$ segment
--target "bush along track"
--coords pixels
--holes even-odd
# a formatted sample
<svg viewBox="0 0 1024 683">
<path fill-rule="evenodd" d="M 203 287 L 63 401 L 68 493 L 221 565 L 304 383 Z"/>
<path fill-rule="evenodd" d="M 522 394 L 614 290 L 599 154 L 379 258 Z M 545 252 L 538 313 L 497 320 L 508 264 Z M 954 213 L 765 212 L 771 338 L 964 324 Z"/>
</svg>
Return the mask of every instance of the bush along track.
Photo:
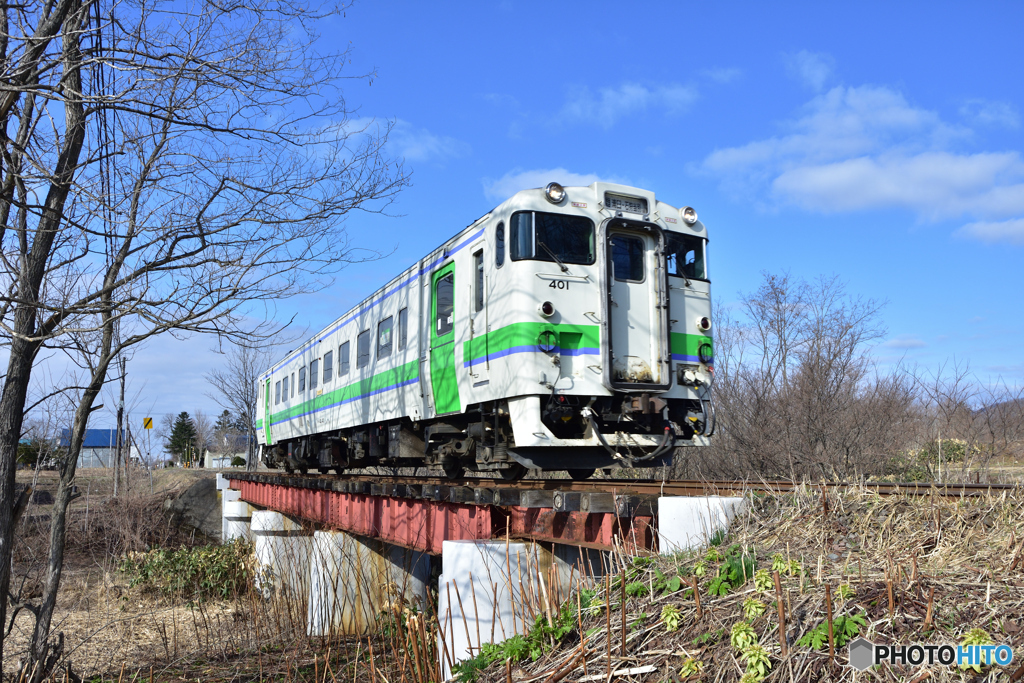
<svg viewBox="0 0 1024 683">
<path fill-rule="evenodd" d="M 172 597 L 189 600 L 228 599 L 233 598 L 247 591 L 253 582 L 255 564 L 252 545 L 240 538 L 227 544 L 175 549 L 157 548 L 142 552 L 127 553 L 121 560 L 118 569 L 129 578 L 129 588 L 138 588 L 144 591 L 152 591 Z"/>
<path fill-rule="evenodd" d="M 478 656 L 455 667 L 458 681 L 539 680 L 605 680 L 610 670 L 620 680 L 741 682 L 778 681 L 967 681 L 1024 679 L 1024 592 L 1024 491 L 966 499 L 878 496 L 864 489 L 829 493 L 826 506 L 818 489 L 810 487 L 791 493 L 749 496 L 747 512 L 736 519 L 727 537 L 717 536 L 704 548 L 667 556 L 613 558 L 618 568 L 612 577 L 589 577 L 593 590 L 578 591 L 553 617 L 538 616 L 529 632 L 483 648 Z M 848 644 L 862 635 L 877 644 L 1009 644 L 1016 652 L 1015 662 L 1007 669 L 986 662 L 971 667 L 882 665 L 860 674 L 848 666 Z"/>
</svg>

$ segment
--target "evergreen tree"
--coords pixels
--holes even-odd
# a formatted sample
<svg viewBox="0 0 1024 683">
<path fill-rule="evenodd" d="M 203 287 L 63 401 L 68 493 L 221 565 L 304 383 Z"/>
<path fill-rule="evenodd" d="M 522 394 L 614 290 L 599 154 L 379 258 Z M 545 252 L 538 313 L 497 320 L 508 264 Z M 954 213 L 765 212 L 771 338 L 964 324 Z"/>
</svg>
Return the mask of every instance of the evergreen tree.
<svg viewBox="0 0 1024 683">
<path fill-rule="evenodd" d="M 167 451 L 183 463 L 196 459 L 197 455 L 195 447 L 196 431 L 194 423 L 187 412 L 182 411 L 175 419 L 170 436 L 168 438 Z"/>
<path fill-rule="evenodd" d="M 211 450 L 218 453 L 227 452 L 234 452 L 238 438 L 238 431 L 235 425 L 236 421 L 235 417 L 229 410 L 225 409 L 218 418 L 214 428 L 214 442 Z"/>
</svg>

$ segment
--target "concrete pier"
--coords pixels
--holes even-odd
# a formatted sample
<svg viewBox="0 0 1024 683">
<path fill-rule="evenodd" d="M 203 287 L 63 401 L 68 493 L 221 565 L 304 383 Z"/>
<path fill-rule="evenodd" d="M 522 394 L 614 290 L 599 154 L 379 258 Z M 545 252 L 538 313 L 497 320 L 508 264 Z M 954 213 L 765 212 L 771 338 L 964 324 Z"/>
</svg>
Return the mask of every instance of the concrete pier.
<svg viewBox="0 0 1024 683">
<path fill-rule="evenodd" d="M 500 642 L 531 629 L 538 614 L 556 616 L 560 606 L 577 590 L 601 578 L 611 565 L 610 553 L 559 544 L 551 546 L 528 542 L 484 541 L 444 541 L 442 553 L 443 572 L 438 581 L 438 601 L 439 629 L 438 652 L 443 677 L 451 676 L 449 661 L 454 664 L 476 656 L 483 644 Z"/>
<path fill-rule="evenodd" d="M 670 554 L 678 551 L 694 549 L 706 545 L 717 531 L 727 531 L 730 523 L 743 510 L 744 502 L 743 497 L 709 496 L 697 497 L 662 497 L 658 499 L 658 524 L 659 546 L 661 554 Z"/>
<path fill-rule="evenodd" d="M 421 612 L 426 611 L 431 563 L 430 555 L 344 532 L 327 530 L 314 532 L 310 560 L 310 586 L 307 627 L 309 636 L 364 634 L 373 630 L 381 618 L 388 618 L 386 611 L 399 614 L 406 606 Z"/>
<path fill-rule="evenodd" d="M 266 597 L 281 597 L 297 609 L 301 606 L 302 614 L 305 615 L 309 592 L 309 564 L 312 542 L 312 530 L 278 512 L 267 510 L 255 510 L 251 516 L 251 529 L 257 566 L 257 586 Z"/>
<path fill-rule="evenodd" d="M 536 576 L 531 545 L 527 543 L 496 541 L 444 541 L 442 552 L 443 571 L 438 582 L 439 641 L 438 650 L 443 678 L 451 676 L 450 665 L 469 659 L 477 654 L 482 643 L 500 642 L 516 634 L 526 632 L 534 617 L 527 591 L 531 576 Z"/>
<path fill-rule="evenodd" d="M 240 492 L 226 489 L 222 494 L 222 530 L 221 537 L 223 543 L 228 543 L 237 538 L 241 538 L 252 541 L 251 524 L 252 513 L 257 509 L 248 503 L 240 500 Z"/>
</svg>

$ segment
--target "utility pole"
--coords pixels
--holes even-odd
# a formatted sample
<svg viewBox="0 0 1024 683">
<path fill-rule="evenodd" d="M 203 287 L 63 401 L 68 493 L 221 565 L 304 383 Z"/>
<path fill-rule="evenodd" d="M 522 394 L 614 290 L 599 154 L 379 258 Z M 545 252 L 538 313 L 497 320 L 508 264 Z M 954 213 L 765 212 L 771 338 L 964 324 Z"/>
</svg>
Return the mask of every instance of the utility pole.
<svg viewBox="0 0 1024 683">
<path fill-rule="evenodd" d="M 120 371 L 120 395 L 117 412 L 117 437 L 114 469 L 113 496 L 117 497 L 119 493 L 120 467 L 122 460 L 125 439 L 123 428 L 125 384 L 126 364 L 126 360 L 123 355 L 118 358 L 118 363 Z"/>
</svg>

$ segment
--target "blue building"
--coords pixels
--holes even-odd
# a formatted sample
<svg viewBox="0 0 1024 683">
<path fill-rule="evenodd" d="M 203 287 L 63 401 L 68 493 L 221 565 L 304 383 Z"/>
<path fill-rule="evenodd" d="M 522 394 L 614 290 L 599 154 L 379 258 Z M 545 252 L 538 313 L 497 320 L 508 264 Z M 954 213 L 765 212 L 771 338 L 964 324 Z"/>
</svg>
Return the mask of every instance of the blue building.
<svg viewBox="0 0 1024 683">
<path fill-rule="evenodd" d="M 86 429 L 83 445 L 78 461 L 77 467 L 81 468 L 98 467 L 113 467 L 117 444 L 117 429 Z M 60 445 L 66 448 L 70 446 L 70 440 L 71 430 L 66 428 L 61 430 Z M 128 459 L 139 460 L 138 450 L 132 445 L 128 449 Z"/>
</svg>

